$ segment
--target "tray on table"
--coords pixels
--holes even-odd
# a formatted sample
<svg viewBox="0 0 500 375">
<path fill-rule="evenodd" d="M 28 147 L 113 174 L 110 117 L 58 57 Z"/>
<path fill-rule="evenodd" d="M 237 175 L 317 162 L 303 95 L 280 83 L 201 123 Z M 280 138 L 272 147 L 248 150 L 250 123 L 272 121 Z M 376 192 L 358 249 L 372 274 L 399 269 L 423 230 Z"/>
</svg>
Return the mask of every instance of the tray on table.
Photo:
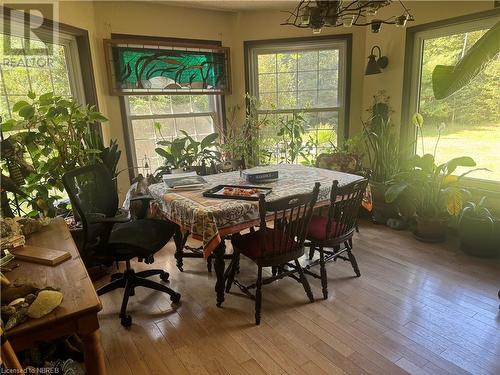
<svg viewBox="0 0 500 375">
<path fill-rule="evenodd" d="M 259 201 L 259 195 L 262 193 L 266 195 L 272 191 L 272 188 L 260 186 L 236 185 L 221 184 L 203 192 L 203 196 L 206 197 L 224 199 L 235 199 L 240 200 Z M 258 191 L 252 195 L 228 195 L 224 194 L 225 188 L 242 189 L 254 189 Z"/>
</svg>

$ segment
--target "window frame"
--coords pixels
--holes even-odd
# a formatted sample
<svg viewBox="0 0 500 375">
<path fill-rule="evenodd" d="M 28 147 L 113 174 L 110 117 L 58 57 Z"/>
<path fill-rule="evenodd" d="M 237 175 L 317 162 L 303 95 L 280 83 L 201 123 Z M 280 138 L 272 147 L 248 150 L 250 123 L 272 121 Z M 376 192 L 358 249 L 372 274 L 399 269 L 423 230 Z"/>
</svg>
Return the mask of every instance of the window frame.
<svg viewBox="0 0 500 375">
<path fill-rule="evenodd" d="M 337 132 L 337 141 L 340 142 L 348 138 L 349 134 L 350 101 L 351 97 L 352 43 L 352 34 L 341 34 L 337 35 L 328 35 L 308 37 L 263 40 L 244 41 L 245 80 L 246 92 L 253 96 L 258 96 L 257 59 L 259 53 L 276 53 L 284 51 L 303 50 L 316 50 L 323 46 L 330 48 L 339 46 L 339 70 L 338 74 L 339 84 L 337 106 L 331 107 L 305 109 L 295 109 L 291 108 L 275 110 L 260 110 L 259 113 L 265 114 L 294 113 L 337 112 L 339 121 Z"/>
<path fill-rule="evenodd" d="M 68 45 L 71 66 L 67 68 L 72 71 L 74 75 L 70 74 L 70 85 L 74 85 L 76 91 L 78 95 L 78 99 L 85 102 L 81 104 L 91 105 L 95 106 L 98 111 L 98 103 L 96 86 L 90 46 L 90 38 L 87 30 L 48 19 L 45 19 L 40 29 L 42 33 L 46 32 L 47 34 L 56 32 L 61 40 Z M 13 8 L 4 7 L 5 11 L 2 12 L 3 22 L 13 22 L 18 25 L 24 24 L 24 18 L 17 17 L 17 12 L 12 12 Z M 103 136 L 99 122 L 94 128 L 101 137 Z M 37 18 L 36 16 L 30 16 Z"/>
<path fill-rule="evenodd" d="M 124 96 L 119 96 L 120 110 L 122 121 L 122 127 L 124 134 L 125 147 L 127 162 L 129 180 L 131 184 L 138 174 L 138 167 L 135 153 L 134 140 L 130 110 L 126 95 Z M 141 35 L 112 33 L 110 39 L 137 39 L 176 43 L 199 45 L 203 45 L 222 46 L 222 42 L 214 40 L 190 39 L 182 38 L 147 36 Z M 217 120 L 219 127 L 214 121 L 214 130 L 219 128 L 224 135 L 226 127 L 225 98 L 225 94 L 214 94 L 215 98 L 215 111 L 217 115 Z M 167 116 L 174 117 L 180 117 L 185 114 L 164 114 L 160 115 L 145 115 L 151 118 L 159 118 Z M 170 93 L 166 95 L 189 95 L 189 93 L 184 93 L 174 94 Z M 131 115 L 135 119 L 143 115 Z M 191 118 L 194 114 L 189 114 Z"/>
<path fill-rule="evenodd" d="M 423 54 L 423 44 L 426 39 L 451 35 L 463 32 L 479 30 L 493 26 L 500 16 L 500 7 L 489 10 L 464 16 L 461 16 L 406 28 L 406 40 L 404 66 L 404 72 L 401 119 L 400 140 L 400 144 L 407 144 L 414 141 L 415 134 L 415 130 L 411 123 L 411 118 L 417 109 L 420 96 L 420 83 Z M 471 177 L 464 177 L 462 181 L 463 186 L 486 194 L 499 196 L 500 181 L 480 179 Z M 414 154 L 416 145 L 414 143 L 414 147 L 408 151 Z"/>
</svg>

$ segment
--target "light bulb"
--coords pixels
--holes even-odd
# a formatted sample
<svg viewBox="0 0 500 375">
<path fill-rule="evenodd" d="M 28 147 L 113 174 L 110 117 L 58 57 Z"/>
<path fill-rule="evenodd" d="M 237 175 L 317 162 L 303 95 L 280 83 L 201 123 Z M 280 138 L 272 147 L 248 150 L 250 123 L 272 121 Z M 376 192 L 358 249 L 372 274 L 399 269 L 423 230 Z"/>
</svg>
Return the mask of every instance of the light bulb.
<svg viewBox="0 0 500 375">
<path fill-rule="evenodd" d="M 320 28 L 314 28 L 313 30 L 313 34 L 320 34 L 322 29 Z"/>
<path fill-rule="evenodd" d="M 342 22 L 344 27 L 352 27 L 352 26 L 354 22 L 354 15 L 349 15 L 342 17 Z"/>
</svg>

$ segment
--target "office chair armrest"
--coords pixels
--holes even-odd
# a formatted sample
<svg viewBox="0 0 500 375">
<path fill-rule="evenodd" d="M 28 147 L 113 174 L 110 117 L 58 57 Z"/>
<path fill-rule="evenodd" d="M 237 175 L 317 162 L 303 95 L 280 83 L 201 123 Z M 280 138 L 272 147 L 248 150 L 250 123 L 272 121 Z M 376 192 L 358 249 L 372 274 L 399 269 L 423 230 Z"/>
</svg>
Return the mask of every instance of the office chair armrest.
<svg viewBox="0 0 500 375">
<path fill-rule="evenodd" d="M 90 214 L 90 224 L 105 223 L 113 224 L 116 223 L 125 223 L 130 221 L 131 219 L 128 211 L 123 209 L 118 209 L 117 214 L 113 217 L 107 217 L 103 215 L 98 213 Z"/>
</svg>

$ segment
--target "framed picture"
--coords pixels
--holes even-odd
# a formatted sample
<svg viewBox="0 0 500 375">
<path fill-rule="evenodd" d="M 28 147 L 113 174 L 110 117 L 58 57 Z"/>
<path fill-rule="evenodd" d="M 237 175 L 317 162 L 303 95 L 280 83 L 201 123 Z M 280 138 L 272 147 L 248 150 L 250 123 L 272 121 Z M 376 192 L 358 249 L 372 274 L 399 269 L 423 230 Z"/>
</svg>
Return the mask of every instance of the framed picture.
<svg viewBox="0 0 500 375">
<path fill-rule="evenodd" d="M 230 93 L 230 71 L 229 48 L 218 46 L 168 43 L 160 41 L 127 39 L 104 39 L 104 47 L 109 84 L 111 95 L 119 95 L 204 94 L 209 95 Z"/>
</svg>

